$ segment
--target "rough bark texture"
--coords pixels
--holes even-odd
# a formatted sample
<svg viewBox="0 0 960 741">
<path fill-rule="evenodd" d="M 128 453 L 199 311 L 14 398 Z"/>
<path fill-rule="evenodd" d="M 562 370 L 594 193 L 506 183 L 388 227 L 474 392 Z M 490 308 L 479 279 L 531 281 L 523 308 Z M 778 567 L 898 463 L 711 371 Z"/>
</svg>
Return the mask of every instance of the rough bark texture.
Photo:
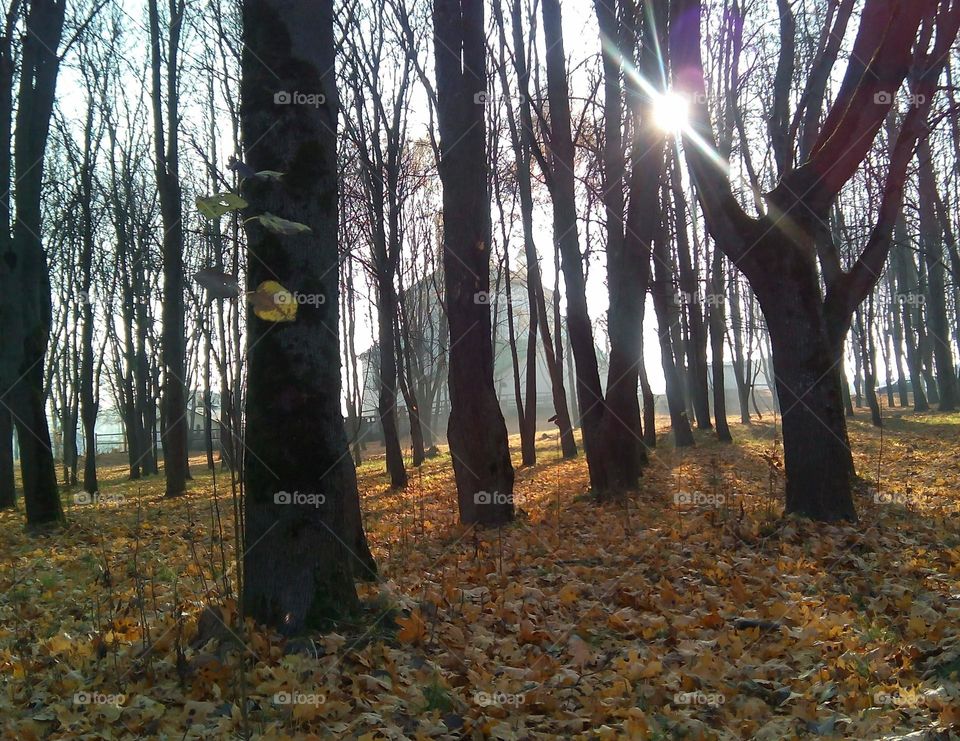
<svg viewBox="0 0 960 741">
<path fill-rule="evenodd" d="M 433 14 L 438 105 L 437 115 L 441 141 L 440 175 L 443 187 L 443 255 L 446 306 L 450 332 L 449 371 L 450 410 L 448 437 L 457 486 L 460 519 L 463 524 L 497 525 L 513 519 L 513 472 L 508 446 L 506 428 L 494 387 L 490 304 L 481 298 L 489 295 L 489 270 L 491 235 L 484 108 L 481 104 L 486 89 L 485 32 L 483 4 L 474 0 L 435 0 Z"/>
<path fill-rule="evenodd" d="M 264 280 L 276 280 L 292 292 L 324 296 L 324 301 L 299 305 L 294 322 L 269 323 L 248 312 L 248 388 L 246 414 L 243 612 L 288 634 L 351 614 L 358 602 L 353 579 L 374 569 L 362 530 L 356 481 L 340 409 L 340 358 L 338 336 L 337 172 L 336 167 L 337 97 L 335 84 L 332 0 L 247 0 L 243 7 L 244 51 L 242 59 L 241 120 L 244 141 L 258 143 L 245 154 L 252 169 L 284 171 L 282 180 L 245 179 L 242 187 L 252 215 L 267 212 L 310 226 L 312 234 L 288 236 L 271 233 L 254 221 L 247 222 L 249 258 L 248 287 L 253 290 Z M 276 105 L 274 94 L 294 91 L 325 96 L 323 105 Z"/>
</svg>

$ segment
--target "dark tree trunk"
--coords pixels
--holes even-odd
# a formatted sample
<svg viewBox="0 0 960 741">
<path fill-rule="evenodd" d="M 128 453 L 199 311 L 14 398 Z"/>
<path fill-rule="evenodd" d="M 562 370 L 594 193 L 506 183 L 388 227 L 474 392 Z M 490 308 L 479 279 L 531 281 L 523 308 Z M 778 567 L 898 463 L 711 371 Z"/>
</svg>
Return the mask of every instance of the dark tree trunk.
<svg viewBox="0 0 960 741">
<path fill-rule="evenodd" d="M 410 347 L 411 333 L 404 304 L 405 294 L 398 270 L 398 300 L 397 333 L 395 340 L 395 349 L 399 364 L 398 381 L 407 407 L 414 467 L 419 467 L 425 460 L 424 422 L 421 411 L 420 398 L 412 381 L 414 377 L 411 358 L 412 354 Z M 401 329 L 406 341 L 401 342 Z"/>
<path fill-rule="evenodd" d="M 16 507 L 16 495 L 13 444 L 13 419 L 8 408 L 0 403 L 0 509 L 10 509 Z"/>
<path fill-rule="evenodd" d="M 551 335 L 548 318 L 549 316 L 541 283 L 539 283 L 536 292 L 536 305 L 539 318 L 538 323 L 548 370 L 551 381 L 551 393 L 560 439 L 563 459 L 571 459 L 577 456 L 578 450 L 574 436 L 565 386 L 562 359 L 555 354 L 553 339 Z M 539 275 L 539 265 L 536 271 Z"/>
<path fill-rule="evenodd" d="M 872 338 L 869 334 L 869 328 L 873 321 L 872 312 L 868 312 L 867 322 L 863 321 L 862 313 L 858 310 L 856 314 L 856 330 L 855 335 L 857 342 L 863 370 L 864 384 L 864 389 L 868 407 L 871 413 L 871 421 L 874 426 L 882 427 L 882 420 L 878 399 L 876 392 L 875 355 Z"/>
<path fill-rule="evenodd" d="M 906 225 L 902 218 L 897 221 L 895 231 L 892 263 L 896 277 L 897 290 L 895 311 L 900 312 L 903 326 L 903 335 L 913 397 L 913 412 L 925 412 L 930 409 L 929 402 L 925 393 L 921 359 L 918 343 L 918 334 L 913 328 L 920 323 L 919 293 L 915 268 L 907 240 Z"/>
<path fill-rule="evenodd" d="M 550 109 L 550 162 L 547 168 L 553 205 L 553 233 L 558 255 L 562 260 L 563 275 L 566 287 L 567 313 L 567 329 L 571 354 L 576 368 L 576 395 L 591 486 L 596 495 L 602 497 L 620 485 L 622 479 L 629 478 L 632 465 L 621 475 L 610 470 L 613 452 L 607 445 L 602 426 L 605 413 L 605 405 L 585 292 L 585 279 L 577 227 L 574 167 L 574 147 L 571 132 L 571 121 L 560 8 L 558 0 L 543 0 L 542 17 L 546 47 L 547 87 Z M 639 444 L 640 413 L 637 408 L 635 424 L 631 416 L 624 421 L 633 432 L 630 445 Z M 561 356 L 559 332 L 555 329 L 558 360 Z M 554 302 L 559 300 L 555 290 Z"/>
<path fill-rule="evenodd" d="M 743 346 L 743 331 L 742 308 L 740 297 L 739 285 L 736 275 L 731 271 L 729 275 L 731 322 L 730 332 L 732 337 L 731 344 L 733 351 L 733 359 L 732 364 L 737 391 L 738 403 L 742 424 L 751 425 L 751 420 L 748 403 L 749 393 Z"/>
<path fill-rule="evenodd" d="M 707 302 L 708 319 L 712 360 L 712 374 L 714 414 L 718 439 L 723 442 L 732 442 L 732 436 L 730 432 L 727 417 L 723 360 L 724 356 L 725 312 L 723 284 L 724 269 L 722 251 L 714 247 L 710 277 L 710 291 Z"/>
<path fill-rule="evenodd" d="M 41 192 L 43 179 L 43 167 L 60 59 L 58 53 L 64 23 L 65 3 L 61 0 L 35 0 L 29 4 L 26 25 L 30 32 L 23 35 L 21 49 L 20 83 L 14 140 L 14 195 L 16 219 L 11 238 L 0 241 L 0 336 L 0 398 L 4 398 L 16 420 L 20 450 L 24 496 L 28 527 L 37 528 L 60 523 L 63 519 L 45 407 L 44 360 L 48 343 L 52 313 L 49 272 L 42 242 Z"/>
<path fill-rule="evenodd" d="M 940 411 L 955 411 L 958 403 L 957 381 L 950 341 L 950 331 L 947 317 L 943 230 L 936 213 L 937 185 L 933 167 L 931 147 L 927 138 L 918 147 L 921 245 L 927 272 L 927 313 L 929 340 L 932 344 L 936 367 Z"/>
<path fill-rule="evenodd" d="M 157 0 L 149 0 L 149 10 L 152 80 L 152 104 L 154 132 L 154 160 L 163 228 L 162 243 L 163 278 L 161 351 L 163 368 L 162 411 L 161 419 L 163 456 L 167 498 L 184 495 L 189 475 L 188 458 L 187 399 L 185 371 L 186 346 L 184 316 L 182 195 L 179 174 L 178 132 L 179 128 L 178 73 L 178 58 L 183 10 L 182 0 L 169 0 L 170 18 L 165 53 L 161 53 L 161 35 Z M 162 75 L 164 59 L 166 63 L 166 76 Z M 164 82 L 166 87 L 165 107 L 163 90 Z"/>
<path fill-rule="evenodd" d="M 654 280 L 652 292 L 654 308 L 657 318 L 662 367 L 665 380 L 667 401 L 676 445 L 682 447 L 694 445 L 694 440 L 688 417 L 684 398 L 682 378 L 676 365 L 671 336 L 672 317 L 671 308 L 675 302 L 675 294 L 673 284 L 669 251 L 665 232 L 662 228 L 654 241 L 653 251 L 654 271 Z"/>
<path fill-rule="evenodd" d="M 633 75 L 626 75 L 626 110 L 630 111 L 632 137 L 630 142 L 629 175 L 624 150 L 621 69 L 632 62 L 640 48 L 639 75 L 652 79 L 661 61 L 657 55 L 658 43 L 657 28 L 649 19 L 662 16 L 662 4 L 656 3 L 638 29 L 633 18 L 625 15 L 621 28 L 617 1 L 594 0 L 598 23 L 605 45 L 603 52 L 604 90 L 603 200 L 606 219 L 610 354 L 601 430 L 606 452 L 607 480 L 612 491 L 634 488 L 647 460 L 638 394 L 642 356 L 642 332 L 646 293 L 649 287 L 651 243 L 660 224 L 659 214 L 650 206 L 656 202 L 659 183 L 664 167 L 665 136 L 652 124 L 650 104 Z M 629 202 L 624 213 L 624 182 L 629 184 Z"/>
<path fill-rule="evenodd" d="M 449 368 L 450 417 L 448 423 L 448 437 L 457 486 L 460 521 L 465 524 L 498 525 L 513 519 L 513 472 L 508 445 L 506 428 L 494 387 L 490 305 L 478 296 L 488 296 L 491 231 L 484 108 L 474 98 L 486 90 L 486 46 L 483 4 L 469 0 L 435 0 L 433 15 L 438 105 L 437 116 L 441 141 L 440 175 L 443 187 L 443 257 L 447 314 L 450 335 Z"/>
<path fill-rule="evenodd" d="M 243 613 L 288 635 L 352 614 L 358 602 L 353 579 L 375 569 L 362 529 L 355 473 L 349 453 L 340 407 L 340 352 L 338 338 L 338 286 L 336 130 L 338 101 L 334 73 L 335 46 L 332 1 L 248 0 L 243 4 L 243 33 L 241 125 L 245 142 L 259 142 L 246 153 L 247 163 L 257 171 L 269 169 L 285 172 L 282 181 L 245 179 L 242 189 L 254 215 L 267 212 L 310 226 L 311 234 L 287 236 L 269 232 L 256 221 L 247 221 L 249 260 L 247 284 L 253 290 L 264 280 L 279 280 L 288 290 L 324 296 L 324 302 L 300 305 L 293 322 L 272 324 L 248 312 L 248 386 L 246 413 L 244 477 L 246 485 Z M 326 97 L 320 106 L 276 106 L 273 93 L 280 90 L 311 91 Z"/>
<path fill-rule="evenodd" d="M 780 250 L 779 263 L 769 274 L 778 278 L 776 283 L 756 282 L 757 296 L 766 318 L 771 342 L 777 389 L 781 409 L 786 479 L 786 511 L 823 521 L 856 519 L 851 490 L 852 461 L 841 394 L 840 361 L 843 333 L 830 325 L 826 316 L 812 251 L 807 251 Z M 761 241 L 770 240 L 764 247 L 770 250 L 790 239 L 775 226 Z"/>
<path fill-rule="evenodd" d="M 533 203 L 531 179 L 531 148 L 536 142 L 529 96 L 529 69 L 526 58 L 520 0 L 513 0 L 511 7 L 513 54 L 518 86 L 523 95 L 519 102 L 519 129 L 511 117 L 510 130 L 514 149 L 524 242 L 524 252 L 527 276 L 527 294 L 529 315 L 526 366 L 526 398 L 534 400 L 533 404 L 526 403 L 522 424 L 531 436 L 535 436 L 537 409 L 537 357 L 536 353 L 538 330 L 544 345 L 544 353 L 551 382 L 552 401 L 559 433 L 563 458 L 569 459 L 577 456 L 577 447 L 573 434 L 562 369 L 558 365 L 549 328 L 549 316 L 544 299 L 540 266 L 533 234 Z M 494 8 L 501 36 L 501 44 L 505 49 L 506 43 L 499 3 Z M 504 70 L 503 85 L 507 87 Z M 531 461 L 535 462 L 535 448 Z"/>
<path fill-rule="evenodd" d="M 691 244 L 688 236 L 686 219 L 687 205 L 683 192 L 678 164 L 679 152 L 671 158 L 670 178 L 675 216 L 680 289 L 682 301 L 688 320 L 688 337 L 686 343 L 687 371 L 687 388 L 698 429 L 712 429 L 709 409 L 706 354 L 707 336 L 699 297 L 698 280 L 699 265 L 695 263 L 695 255 L 691 255 Z"/>
<path fill-rule="evenodd" d="M 407 477 L 399 435 L 396 410 L 397 394 L 397 369 L 394 349 L 396 302 L 392 281 L 392 271 L 389 272 L 389 287 L 378 279 L 378 303 L 377 307 L 378 325 L 379 377 L 378 412 L 383 430 L 386 458 L 386 467 L 391 479 L 391 486 L 398 488 L 406 487 Z"/>
</svg>

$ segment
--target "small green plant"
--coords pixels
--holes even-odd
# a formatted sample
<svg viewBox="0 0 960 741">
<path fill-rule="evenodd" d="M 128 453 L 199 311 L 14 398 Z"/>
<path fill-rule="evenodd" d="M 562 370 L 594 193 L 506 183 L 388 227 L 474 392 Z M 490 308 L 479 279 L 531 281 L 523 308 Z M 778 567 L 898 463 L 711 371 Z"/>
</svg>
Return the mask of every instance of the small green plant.
<svg viewBox="0 0 960 741">
<path fill-rule="evenodd" d="M 421 690 L 424 698 L 425 704 L 423 708 L 423 712 L 431 712 L 435 710 L 445 713 L 451 712 L 454 707 L 454 702 L 449 690 L 441 684 L 439 676 L 434 674 L 429 684 L 425 685 Z"/>
</svg>

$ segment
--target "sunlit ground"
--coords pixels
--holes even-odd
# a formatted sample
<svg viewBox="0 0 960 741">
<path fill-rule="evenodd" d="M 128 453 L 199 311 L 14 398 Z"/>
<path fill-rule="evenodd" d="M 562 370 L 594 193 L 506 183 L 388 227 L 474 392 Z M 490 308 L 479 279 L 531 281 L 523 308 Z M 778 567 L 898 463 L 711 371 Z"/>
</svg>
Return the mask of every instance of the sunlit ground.
<svg viewBox="0 0 960 741">
<path fill-rule="evenodd" d="M 882 437 L 863 409 L 850 425 L 859 472 L 857 524 L 831 527 L 782 517 L 782 451 L 773 421 L 731 426 L 737 445 L 722 445 L 698 431 L 696 449 L 675 449 L 664 431 L 637 493 L 601 508 L 590 501 L 584 460 L 560 461 L 555 435 L 539 433 L 537 467 L 517 470 L 515 525 L 480 533 L 457 526 L 452 475 L 446 450 L 412 474 L 406 491 L 391 491 L 380 460 L 366 460 L 359 470 L 367 533 L 380 569 L 380 583 L 360 585 L 365 611 L 330 635 L 291 643 L 236 620 L 234 511 L 229 472 L 217 470 L 217 486 L 198 455 L 188 497 L 164 501 L 162 476 L 127 483 L 125 463 L 115 456 L 100 470 L 101 502 L 78 506 L 66 491 L 67 530 L 40 538 L 24 534 L 22 513 L 0 513 L 0 716 L 6 738 L 237 737 L 245 731 L 260 737 L 456 738 L 474 733 L 501 738 L 784 738 L 807 734 L 858 738 L 900 738 L 912 730 L 957 728 L 960 661 L 960 499 L 960 415 L 891 413 Z M 212 602 L 229 627 L 198 635 L 198 616 Z M 519 466 L 519 441 L 513 437 L 514 463 Z"/>
</svg>

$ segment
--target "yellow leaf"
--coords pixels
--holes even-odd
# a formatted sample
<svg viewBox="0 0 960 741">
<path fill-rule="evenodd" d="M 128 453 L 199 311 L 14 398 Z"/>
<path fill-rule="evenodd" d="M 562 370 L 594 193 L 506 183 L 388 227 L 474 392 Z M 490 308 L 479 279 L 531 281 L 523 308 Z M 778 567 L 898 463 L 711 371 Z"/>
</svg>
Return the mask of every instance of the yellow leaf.
<svg viewBox="0 0 960 741">
<path fill-rule="evenodd" d="M 298 305 L 294 295 L 276 281 L 269 280 L 261 283 L 254 292 L 248 294 L 248 299 L 252 305 L 256 316 L 265 321 L 276 322 L 284 322 L 295 321 Z"/>
</svg>

